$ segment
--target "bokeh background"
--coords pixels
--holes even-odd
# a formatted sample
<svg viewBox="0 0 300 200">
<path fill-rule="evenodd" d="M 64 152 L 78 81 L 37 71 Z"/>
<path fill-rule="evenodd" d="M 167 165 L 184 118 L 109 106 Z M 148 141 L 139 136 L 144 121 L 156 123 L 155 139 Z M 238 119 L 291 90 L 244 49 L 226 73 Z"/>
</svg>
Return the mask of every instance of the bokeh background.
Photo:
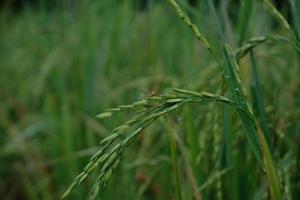
<svg viewBox="0 0 300 200">
<path fill-rule="evenodd" d="M 172 87 L 179 87 L 215 93 L 220 87 L 221 74 L 216 64 L 206 50 L 199 44 L 190 31 L 178 18 L 167 1 L 151 0 L 67 0 L 63 1 L 45 0 L 5 0 L 1 2 L 0 19 L 0 199 L 57 199 L 98 149 L 100 140 L 110 134 L 112 129 L 128 119 L 130 113 L 121 113 L 105 120 L 97 120 L 94 116 L 107 108 L 130 103 L 144 98 L 146 93 L 154 90 L 158 93 L 162 93 Z M 187 155 L 181 155 L 179 162 L 184 199 L 193 199 L 192 184 L 187 175 L 189 170 L 193 171 L 197 185 L 200 189 L 203 199 L 220 199 L 220 195 L 225 199 L 268 199 L 267 182 L 248 146 L 241 124 L 233 111 L 225 112 L 232 118 L 232 124 L 223 120 L 223 106 L 217 107 L 212 104 L 202 105 L 192 104 L 171 114 L 178 124 L 179 136 L 188 150 Z M 256 49 L 259 76 L 263 85 L 267 116 L 273 135 L 275 149 L 272 154 L 277 158 L 282 173 L 281 177 L 291 198 L 298 199 L 300 190 L 299 171 L 299 136 L 300 126 L 299 109 L 300 101 L 299 66 L 294 47 L 286 42 L 279 41 L 265 44 Z M 175 199 L 174 181 L 167 134 L 169 127 L 164 120 L 160 120 L 146 130 L 140 138 L 129 148 L 106 190 L 101 193 L 101 199 Z M 242 43 L 251 37 L 276 34 L 286 35 L 285 31 L 262 5 L 261 0 L 253 1 L 252 15 Z M 215 2 L 223 23 L 227 38 L 235 49 L 241 41 L 240 29 L 243 23 L 241 16 L 242 1 L 225 0 Z M 179 3 L 199 26 L 201 31 L 207 38 L 216 52 L 220 52 L 220 46 L 213 21 L 206 1 L 183 1 Z M 70 199 L 85 199 L 96 177 L 97 172 L 75 190 Z M 250 91 L 252 80 L 248 57 L 241 61 L 241 72 L 246 88 Z M 275 5 L 292 24 L 291 6 L 283 1 L 276 1 Z M 215 179 L 215 167 L 219 161 L 226 172 L 222 177 L 222 181 Z M 230 130 L 229 142 L 222 135 L 224 127 Z M 186 167 L 183 160 L 185 156 L 190 158 L 190 167 Z M 214 124 L 220 124 L 220 131 L 216 134 Z M 229 153 L 224 148 L 224 143 L 229 144 Z M 209 114 L 220 113 L 217 118 Z"/>
</svg>

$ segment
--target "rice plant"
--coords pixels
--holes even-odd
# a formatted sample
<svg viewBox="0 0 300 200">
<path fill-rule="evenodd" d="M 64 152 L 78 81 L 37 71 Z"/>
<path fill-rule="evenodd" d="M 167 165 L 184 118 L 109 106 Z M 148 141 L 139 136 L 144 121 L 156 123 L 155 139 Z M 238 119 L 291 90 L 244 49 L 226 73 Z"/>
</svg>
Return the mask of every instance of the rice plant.
<svg viewBox="0 0 300 200">
<path fill-rule="evenodd" d="M 193 199 L 299 199 L 300 124 L 299 65 L 299 18 L 300 4 L 294 0 L 290 0 L 285 3 L 268 0 L 212 1 L 188 1 L 182 0 L 150 1 L 114 0 L 52 1 L 42 0 L 39 4 L 14 10 L 9 3 L 0 9 L 0 99 L 1 103 L 0 114 L 1 145 L 0 152 L 0 197 L 6 199 Z"/>
<path fill-rule="evenodd" d="M 112 117 L 118 112 L 130 111 L 135 113 L 134 117 L 115 129 L 111 135 L 100 142 L 101 148 L 92 158 L 80 174 L 75 179 L 73 183 L 63 195 L 62 198 L 67 197 L 77 185 L 86 179 L 89 174 L 97 168 L 99 168 L 98 177 L 90 192 L 89 199 L 96 199 L 98 193 L 104 189 L 112 175 L 124 153 L 126 154 L 126 148 L 150 125 L 155 122 L 158 118 L 187 103 L 194 102 L 204 105 L 209 101 L 224 103 L 229 105 L 234 108 L 239 115 L 244 127 L 245 135 L 256 157 L 258 162 L 268 178 L 268 182 L 271 199 L 283 199 L 277 169 L 270 151 L 270 133 L 266 127 L 263 130 L 254 113 L 248 100 L 246 92 L 239 74 L 238 60 L 250 52 L 253 65 L 254 77 L 257 77 L 252 49 L 258 45 L 267 41 L 268 37 L 260 37 L 251 39 L 249 43 L 237 49 L 235 53 L 227 42 L 217 13 L 212 0 L 207 0 L 217 28 L 222 49 L 222 57 L 218 58 L 212 48 L 208 41 L 188 16 L 181 8 L 175 0 L 169 0 L 177 15 L 191 30 L 200 43 L 208 50 L 219 66 L 225 87 L 222 93 L 227 93 L 229 97 L 219 95 L 220 90 L 214 94 L 203 92 L 192 91 L 185 89 L 175 89 L 169 94 L 149 97 L 140 101 L 127 105 L 122 105 L 116 108 L 109 109 L 96 116 L 100 119 L 108 117 Z M 287 22 L 269 0 L 264 2 L 273 14 L 283 26 L 286 29 L 291 33 L 291 28 Z M 177 176 L 176 199 L 182 199 L 182 196 L 178 177 Z M 256 79 L 256 94 L 258 97 L 262 96 L 259 85 Z M 260 105 L 260 112 L 264 115 L 263 105 Z M 174 149 L 174 144 L 172 144 L 173 148 L 172 156 L 175 156 Z M 176 157 L 173 164 L 176 170 Z M 266 121 L 262 121 L 262 126 L 266 125 Z M 259 98 L 258 101 L 263 101 Z"/>
</svg>

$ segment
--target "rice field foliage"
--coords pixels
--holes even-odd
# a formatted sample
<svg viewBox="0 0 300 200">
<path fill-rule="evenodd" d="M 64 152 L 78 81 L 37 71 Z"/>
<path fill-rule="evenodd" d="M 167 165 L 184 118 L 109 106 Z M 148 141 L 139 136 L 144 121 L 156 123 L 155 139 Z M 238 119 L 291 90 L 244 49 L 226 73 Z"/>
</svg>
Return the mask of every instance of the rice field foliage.
<svg viewBox="0 0 300 200">
<path fill-rule="evenodd" d="M 270 0 L 209 1 L 199 1 L 193 6 L 186 0 L 148 1 L 146 8 L 141 8 L 138 1 L 122 0 L 106 0 L 100 1 L 84 0 L 71 3 L 60 3 L 50 8 L 43 1 L 36 7 L 24 7 L 16 13 L 3 7 L 0 13 L 0 127 L 1 133 L 0 160 L 0 197 L 4 199 L 94 199 L 258 199 L 300 199 L 300 134 L 300 81 L 299 20 L 300 4 L 295 0 L 291 0 L 280 7 Z"/>
</svg>

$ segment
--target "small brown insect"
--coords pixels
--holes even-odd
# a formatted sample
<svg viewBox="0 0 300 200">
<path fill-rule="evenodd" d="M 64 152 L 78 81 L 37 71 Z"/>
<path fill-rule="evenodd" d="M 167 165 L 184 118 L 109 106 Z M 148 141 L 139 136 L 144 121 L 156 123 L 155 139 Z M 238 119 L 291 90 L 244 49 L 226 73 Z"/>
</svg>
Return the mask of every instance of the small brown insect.
<svg viewBox="0 0 300 200">
<path fill-rule="evenodd" d="M 140 89 L 143 94 L 144 92 L 145 97 L 144 95 L 143 99 L 147 99 L 147 98 L 155 96 L 159 94 L 160 90 L 161 89 L 156 90 L 152 90 L 148 92 L 146 92 L 141 89 Z"/>
<path fill-rule="evenodd" d="M 161 87 L 165 79 L 165 76 L 163 76 L 162 80 L 161 80 L 159 85 L 154 89 L 152 89 L 148 92 L 146 92 L 141 89 L 140 89 L 143 94 L 144 92 L 145 97 L 144 95 L 143 99 L 147 99 L 147 98 L 155 96 L 159 94 L 161 90 Z"/>
</svg>

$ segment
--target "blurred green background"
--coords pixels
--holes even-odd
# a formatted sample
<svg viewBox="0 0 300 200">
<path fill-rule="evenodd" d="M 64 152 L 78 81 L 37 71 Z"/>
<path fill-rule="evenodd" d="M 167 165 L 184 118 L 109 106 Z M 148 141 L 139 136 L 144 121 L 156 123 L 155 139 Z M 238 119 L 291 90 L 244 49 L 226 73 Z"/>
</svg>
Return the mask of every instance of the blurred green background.
<svg viewBox="0 0 300 200">
<path fill-rule="evenodd" d="M 0 199 L 57 199 L 69 185 L 99 147 L 98 143 L 115 128 L 131 116 L 129 113 L 121 113 L 109 119 L 97 120 L 94 116 L 107 108 L 130 103 L 144 98 L 146 93 L 152 90 L 166 91 L 172 87 L 181 87 L 215 93 L 220 87 L 221 74 L 215 62 L 175 14 L 167 1 L 102 0 L 62 1 L 7 1 L 2 2 L 0 16 Z M 226 107 L 212 104 L 202 105 L 192 104 L 173 113 L 173 118 L 178 124 L 179 134 L 187 150 L 187 155 L 180 154 L 179 163 L 181 175 L 182 191 L 184 199 L 193 199 L 192 186 L 188 173 L 192 169 L 198 187 L 202 186 L 201 193 L 203 199 L 268 199 L 268 191 L 266 179 L 263 174 L 249 148 L 237 115 Z M 269 127 L 272 132 L 273 154 L 278 162 L 278 169 L 282 182 L 282 189 L 289 199 L 298 199 L 300 191 L 299 155 L 300 125 L 299 56 L 295 53 L 293 45 L 280 41 L 266 43 L 255 50 L 258 66 L 258 72 L 262 83 Z M 145 132 L 126 153 L 106 190 L 101 193 L 101 199 L 175 199 L 174 180 L 167 134 L 168 126 L 163 119 L 148 128 Z M 286 35 L 285 31 L 272 17 L 259 0 L 252 2 L 252 12 L 243 42 L 254 36 L 274 35 Z M 228 1 L 217 1 L 217 8 L 223 22 L 226 35 L 233 47 L 237 47 L 241 36 L 239 30 L 244 22 L 241 16 L 243 1 Z M 207 37 L 216 52 L 220 52 L 218 37 L 206 1 L 179 1 Z M 93 175 L 77 188 L 71 198 L 76 199 L 85 199 L 96 177 Z M 251 94 L 252 75 L 247 56 L 240 64 L 243 81 Z M 281 5 L 277 3 L 278 9 L 291 21 L 291 11 L 288 3 Z M 219 181 L 214 177 L 217 172 L 214 167 L 220 165 L 227 170 Z M 232 122 L 224 122 L 223 112 L 225 108 Z M 183 161 L 186 155 L 192 161 L 186 166 Z M 214 123 L 219 125 L 219 132 L 215 131 Z"/>
</svg>

